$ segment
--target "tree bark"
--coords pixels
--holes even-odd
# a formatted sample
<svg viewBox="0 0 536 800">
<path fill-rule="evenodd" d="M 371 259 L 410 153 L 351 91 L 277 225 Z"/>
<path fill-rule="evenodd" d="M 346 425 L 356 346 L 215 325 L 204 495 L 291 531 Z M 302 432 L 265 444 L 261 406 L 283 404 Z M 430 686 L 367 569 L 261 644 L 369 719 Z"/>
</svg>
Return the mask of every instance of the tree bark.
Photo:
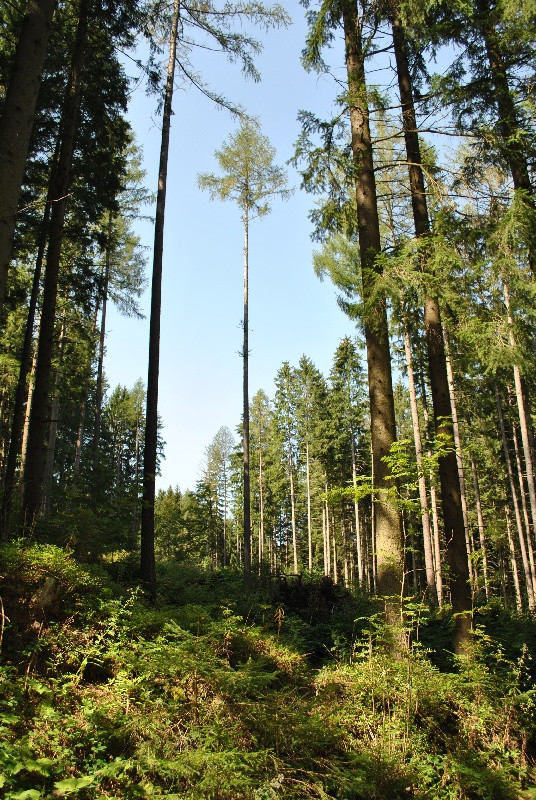
<svg viewBox="0 0 536 800">
<path fill-rule="evenodd" d="M 24 485 L 22 509 L 24 529 L 31 530 L 35 524 L 42 505 L 42 480 L 44 461 L 44 446 L 48 423 L 51 367 L 54 345 L 54 334 L 59 270 L 66 208 L 66 196 L 69 188 L 71 165 L 75 142 L 81 85 L 81 75 L 85 56 L 89 19 L 89 0 L 81 0 L 69 79 L 63 107 L 61 124 L 62 136 L 57 165 L 54 171 L 50 231 L 44 285 L 34 391 L 30 420 L 27 457 L 23 481 Z"/>
<path fill-rule="evenodd" d="M 448 564 L 450 569 L 452 606 L 456 614 L 455 647 L 460 653 L 464 650 L 470 626 L 469 613 L 473 607 L 469 580 L 469 565 L 465 556 L 465 522 L 462 509 L 463 495 L 454 451 L 440 457 L 439 466 L 443 517 L 445 526 Z M 399 19 L 395 17 L 392 21 L 393 38 L 402 111 L 403 125 L 409 173 L 412 206 L 416 237 L 426 237 L 430 232 L 430 226 L 415 109 L 411 76 L 407 57 L 404 32 Z M 436 434 L 454 439 L 453 418 L 448 383 L 446 357 L 443 340 L 443 331 L 438 299 L 426 292 L 424 306 L 424 315 L 430 382 Z"/>
<path fill-rule="evenodd" d="M 105 343 L 108 290 L 110 273 L 111 251 L 111 239 L 113 220 L 113 213 L 109 211 L 108 216 L 106 253 L 105 257 L 104 272 L 102 279 L 101 296 L 102 304 L 97 371 L 96 383 L 95 406 L 93 436 L 92 448 L 93 450 L 93 467 L 97 465 L 99 457 L 99 452 L 103 396 Z"/>
<path fill-rule="evenodd" d="M 388 499 L 387 493 L 392 486 L 388 468 L 383 459 L 396 439 L 396 430 L 386 305 L 385 301 L 372 301 L 380 272 L 375 260 L 381 249 L 380 234 L 373 160 L 360 25 L 356 0 L 344 0 L 342 6 L 349 99 L 352 148 L 354 165 L 363 297 L 365 308 L 364 322 L 368 371 L 372 451 L 374 478 L 374 508 L 377 568 L 377 587 L 379 594 L 393 598 L 401 596 L 403 569 L 403 553 L 400 517 L 395 504 Z M 399 621 L 399 611 L 397 600 L 387 604 L 386 609 L 388 621 Z"/>
<path fill-rule="evenodd" d="M 487 555 L 487 550 L 485 538 L 485 529 L 482 508 L 478 475 L 475 460 L 473 455 L 471 455 L 471 467 L 475 497 L 477 516 L 477 522 L 478 526 L 483 573 L 485 594 L 487 600 L 489 600 L 489 577 Z"/>
<path fill-rule="evenodd" d="M 29 0 L 27 5 L 0 120 L 0 308 L 4 302 L 18 205 L 35 113 L 37 100 L 55 7 L 57 0 Z"/>
<path fill-rule="evenodd" d="M 418 486 L 421 511 L 424 557 L 427 586 L 433 602 L 437 601 L 437 593 L 435 577 L 432 538 L 426 481 L 423 466 L 423 456 L 422 441 L 415 386 L 410 339 L 406 319 L 403 333 L 408 382 L 416 458 L 418 473 Z"/>
<path fill-rule="evenodd" d="M 535 607 L 535 595 L 533 587 L 534 581 L 528 558 L 519 506 L 509 452 L 499 393 L 497 386 L 495 385 L 496 404 L 504 456 L 506 465 L 517 528 L 525 579 L 529 610 L 533 611 Z"/>
<path fill-rule="evenodd" d="M 154 541 L 154 512 L 158 438 L 158 393 L 160 338 L 161 292 L 167 171 L 177 39 L 180 5 L 179 0 L 174 0 L 174 7 L 169 49 L 169 56 L 163 114 L 155 224 L 150 321 L 148 369 L 146 405 L 146 418 L 143 475 L 143 493 L 141 519 L 141 537 L 140 568 L 142 580 L 152 596 L 156 592 L 156 571 Z"/>
<path fill-rule="evenodd" d="M 249 447 L 250 440 L 249 423 L 249 261 L 248 257 L 249 241 L 249 212 L 247 206 L 244 210 L 244 246 L 243 250 L 244 260 L 243 316 L 243 525 L 244 547 L 244 574 L 247 581 L 251 572 L 251 523 L 250 490 Z"/>
</svg>

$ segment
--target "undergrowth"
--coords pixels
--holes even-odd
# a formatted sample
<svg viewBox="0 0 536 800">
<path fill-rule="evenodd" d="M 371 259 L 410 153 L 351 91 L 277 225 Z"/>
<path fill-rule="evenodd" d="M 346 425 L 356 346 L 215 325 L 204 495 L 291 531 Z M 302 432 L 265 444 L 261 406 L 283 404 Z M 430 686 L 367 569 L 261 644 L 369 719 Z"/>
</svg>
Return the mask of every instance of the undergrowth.
<svg viewBox="0 0 536 800">
<path fill-rule="evenodd" d="M 245 594 L 239 577 L 229 572 L 211 576 L 184 567 L 163 569 L 159 606 L 149 606 L 140 591 L 115 582 L 105 570 L 81 566 L 60 548 L 22 542 L 1 547 L 4 618 L 0 675 L 0 791 L 7 800 L 51 800 L 60 796 L 87 800 L 155 798 L 174 800 L 285 800 L 302 798 L 344 800 L 397 800 L 401 798 L 444 800 L 513 800 L 536 797 L 532 765 L 535 732 L 533 675 L 534 625 L 530 619 L 510 617 L 493 607 L 480 612 L 471 656 L 440 670 L 441 657 L 428 651 L 427 641 L 439 640 L 448 627 L 443 617 L 420 621 L 407 654 L 393 660 L 374 643 L 374 612 L 368 599 L 356 598 L 328 581 L 286 581 Z"/>
</svg>

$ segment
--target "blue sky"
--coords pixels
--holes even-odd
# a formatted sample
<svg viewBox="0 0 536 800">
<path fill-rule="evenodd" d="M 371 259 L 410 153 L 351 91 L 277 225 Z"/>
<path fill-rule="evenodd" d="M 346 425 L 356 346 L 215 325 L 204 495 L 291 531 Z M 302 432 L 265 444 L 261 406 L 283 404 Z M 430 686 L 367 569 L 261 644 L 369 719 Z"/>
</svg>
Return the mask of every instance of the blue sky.
<svg viewBox="0 0 536 800">
<path fill-rule="evenodd" d="M 197 189 L 197 173 L 216 171 L 214 152 L 239 124 L 228 112 L 217 108 L 195 90 L 178 84 L 174 96 L 166 209 L 159 408 L 164 426 L 165 454 L 159 486 L 177 485 L 182 489 L 193 488 L 199 476 L 205 448 L 221 426 L 226 425 L 234 432 L 241 416 L 242 366 L 240 357 L 242 302 L 242 226 L 239 210 L 230 203 L 211 202 L 208 193 Z M 297 189 L 289 202 L 274 201 L 271 215 L 253 223 L 250 233 L 250 398 L 260 387 L 272 396 L 274 376 L 285 359 L 294 365 L 305 352 L 325 374 L 329 371 L 333 354 L 342 337 L 355 334 L 355 326 L 337 307 L 335 290 L 329 282 L 321 283 L 313 274 L 309 214 L 314 199 L 299 190 L 299 175 L 289 166 L 289 184 Z M 288 29 L 258 34 L 265 47 L 257 62 L 263 80 L 257 84 L 244 80 L 238 64 L 227 64 L 224 57 L 204 53 L 196 64 L 213 87 L 260 119 L 261 129 L 277 150 L 277 163 L 283 164 L 291 157 L 299 129 L 297 114 L 301 108 L 329 116 L 338 90 L 334 79 L 306 73 L 299 62 L 306 31 L 303 8 L 296 1 L 285 4 L 294 21 Z M 105 370 L 111 389 L 119 383 L 131 387 L 139 376 L 145 381 L 148 346 L 148 320 L 124 319 L 112 309 L 109 316 Z M 144 152 L 147 188 L 155 191 L 160 142 L 159 118 L 155 114 L 155 100 L 140 86 L 132 95 L 129 118 Z M 149 248 L 148 271 L 151 266 L 153 230 L 151 224 L 139 222 L 138 231 Z M 148 292 L 141 303 L 148 310 Z"/>
</svg>

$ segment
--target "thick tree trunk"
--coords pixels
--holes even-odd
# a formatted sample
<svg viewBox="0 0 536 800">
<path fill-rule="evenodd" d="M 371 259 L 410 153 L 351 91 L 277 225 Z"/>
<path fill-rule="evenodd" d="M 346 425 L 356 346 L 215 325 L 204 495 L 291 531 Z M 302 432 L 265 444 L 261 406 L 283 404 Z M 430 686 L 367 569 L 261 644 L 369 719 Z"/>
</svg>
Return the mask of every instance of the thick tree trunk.
<svg viewBox="0 0 536 800">
<path fill-rule="evenodd" d="M 175 0 L 169 49 L 169 56 L 163 114 L 155 224 L 150 322 L 148 371 L 146 405 L 146 419 L 143 474 L 143 494 L 141 520 L 141 539 L 140 566 L 141 576 L 150 593 L 154 595 L 156 588 L 156 572 L 154 542 L 154 512 L 158 438 L 158 396 L 162 270 L 166 192 L 168 158 L 178 25 L 180 4 L 179 0 Z"/>
<path fill-rule="evenodd" d="M 249 446 L 250 442 L 249 423 L 249 291 L 249 263 L 248 254 L 249 232 L 249 217 L 247 206 L 244 210 L 244 246 L 243 250 L 244 260 L 243 314 L 243 526 L 244 548 L 244 574 L 247 580 L 251 572 L 251 524 L 250 491 Z"/>
<path fill-rule="evenodd" d="M 89 0 L 81 0 L 76 37 L 72 57 L 70 74 L 63 107 L 61 124 L 62 136 L 57 165 L 54 171 L 50 231 L 44 285 L 34 391 L 28 438 L 28 450 L 25 470 L 22 511 L 24 529 L 31 529 L 34 525 L 41 508 L 42 498 L 42 480 L 44 461 L 44 447 L 49 419 L 49 399 L 51 368 L 54 345 L 54 334 L 59 270 L 66 208 L 66 197 L 69 187 L 71 165 L 75 142 L 81 84 L 81 76 L 85 54 L 89 20 L 88 15 Z"/>
<path fill-rule="evenodd" d="M 26 10 L 0 120 L 0 309 L 4 303 L 17 211 L 37 102 L 56 0 L 29 0 Z"/>
<path fill-rule="evenodd" d="M 401 596 L 403 568 L 402 536 L 400 518 L 395 504 L 387 498 L 387 492 L 392 486 L 388 468 L 383 459 L 396 439 L 396 432 L 386 302 L 373 299 L 379 274 L 376 258 L 381 250 L 380 234 L 366 88 L 360 25 L 356 0 L 345 0 L 342 4 L 349 97 L 352 146 L 355 175 L 355 183 L 362 278 L 362 294 L 365 307 L 364 322 L 368 369 L 371 434 L 374 476 L 374 506 L 377 570 L 377 587 L 379 594 L 393 598 Z M 398 606 L 395 601 L 387 604 L 387 617 L 395 623 L 399 618 Z"/>
<path fill-rule="evenodd" d="M 457 469 L 455 452 L 440 457 L 439 472 L 447 548 L 447 557 L 451 579 L 451 598 L 454 612 L 458 614 L 456 623 L 455 646 L 458 652 L 464 651 L 470 625 L 469 613 L 473 607 L 469 579 L 468 563 L 465 557 L 465 527 L 462 506 L 463 494 Z M 430 233 L 430 227 L 413 95 L 413 90 L 406 50 L 404 32 L 399 19 L 395 18 L 392 23 L 392 27 L 399 88 L 402 106 L 403 124 L 408 164 L 413 214 L 416 236 L 425 237 Z M 444 348 L 439 304 L 436 298 L 426 295 L 424 305 L 424 314 L 429 370 L 436 435 L 454 436 L 452 414 L 448 386 L 446 358 Z"/>
</svg>

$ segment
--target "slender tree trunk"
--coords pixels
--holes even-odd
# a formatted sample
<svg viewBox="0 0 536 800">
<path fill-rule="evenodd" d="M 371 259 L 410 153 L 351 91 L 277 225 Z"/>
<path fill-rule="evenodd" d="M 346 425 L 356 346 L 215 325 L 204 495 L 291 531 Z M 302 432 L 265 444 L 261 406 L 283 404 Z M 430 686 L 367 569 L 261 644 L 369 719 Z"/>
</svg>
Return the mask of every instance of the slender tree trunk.
<svg viewBox="0 0 536 800">
<path fill-rule="evenodd" d="M 141 520 L 141 539 L 140 566 L 141 576 L 150 593 L 154 595 L 156 588 L 156 573 L 154 543 L 154 512 L 158 438 L 158 393 L 160 338 L 161 292 L 167 172 L 177 38 L 180 5 L 179 0 L 175 0 L 169 49 L 169 56 L 163 115 L 155 225 L 150 323 L 148 373 L 146 403 L 146 418 L 143 473 L 143 494 Z"/>
<path fill-rule="evenodd" d="M 54 171 L 50 231 L 44 285 L 34 391 L 28 438 L 28 451 L 24 476 L 23 502 L 22 507 L 24 529 L 32 529 L 40 512 L 42 500 L 42 480 L 44 461 L 44 445 L 48 423 L 51 368 L 54 344 L 54 335 L 59 269 L 66 208 L 66 196 L 69 188 L 71 165 L 75 142 L 81 85 L 81 76 L 85 54 L 89 21 L 88 14 L 89 0 L 81 0 L 76 36 L 72 57 L 70 75 L 63 107 L 61 124 L 62 136 L 57 165 Z"/>
<path fill-rule="evenodd" d="M 521 613 L 523 608 L 518 571 L 515 547 L 514 541 L 511 528 L 511 524 L 509 507 L 507 505 L 505 509 L 506 514 L 507 534 L 512 575 L 514 585 L 514 589 L 516 601 L 516 608 L 519 613 Z"/>
<path fill-rule="evenodd" d="M 533 611 L 535 607 L 534 579 L 530 567 L 525 541 L 521 517 L 509 452 L 504 422 L 498 389 L 495 384 L 495 392 L 498 417 L 503 449 L 514 510 L 522 560 L 525 578 L 529 610 Z"/>
<path fill-rule="evenodd" d="M 380 234 L 368 109 L 366 94 L 366 85 L 360 25 L 356 0 L 344 0 L 342 6 L 347 74 L 350 102 L 350 118 L 359 236 L 359 244 L 363 287 L 362 292 L 365 308 L 364 321 L 368 369 L 371 433 L 375 489 L 374 505 L 377 569 L 377 589 L 382 596 L 400 597 L 402 584 L 403 562 L 401 525 L 398 511 L 394 503 L 388 500 L 387 493 L 392 484 L 387 466 L 383 460 L 396 438 L 396 431 L 386 304 L 375 297 L 375 288 L 381 273 L 375 258 L 381 251 Z M 386 610 L 388 620 L 399 621 L 399 611 L 396 603 L 387 603 Z"/>
<path fill-rule="evenodd" d="M 429 474 L 430 496 L 430 502 L 432 513 L 433 543 L 435 579 L 439 607 L 443 607 L 443 583 L 441 567 L 441 539 L 439 523 L 439 516 L 434 472 L 431 468 Z M 424 376 L 421 376 L 421 395 L 425 428 L 428 437 L 430 425 Z M 431 462 L 432 452 L 428 448 L 428 457 Z"/>
<path fill-rule="evenodd" d="M 250 493 L 249 446 L 250 441 L 249 424 L 249 376 L 248 372 L 249 358 L 249 263 L 248 254 L 249 232 L 249 211 L 247 206 L 244 210 L 244 246 L 243 250 L 244 260 L 243 314 L 243 525 L 244 547 L 244 573 L 247 580 L 251 572 L 251 526 Z"/>
<path fill-rule="evenodd" d="M 293 559 L 294 574 L 298 574 L 298 562 L 297 539 L 296 510 L 294 475 L 294 471 L 292 462 L 292 458 L 290 455 L 289 464 L 290 492 L 291 506 L 291 519 L 292 537 Z"/>
<path fill-rule="evenodd" d="M 536 488 L 532 462 L 531 451 L 529 436 L 529 427 L 526 413 L 522 383 L 521 374 L 518 364 L 513 365 L 515 390 L 520 426 L 521 436 L 525 466 L 533 532 L 533 537 L 536 532 Z M 513 329 L 513 320 L 511 312 L 509 291 L 506 283 L 504 283 L 503 288 L 508 320 L 510 345 L 514 350 L 516 345 Z"/>
<path fill-rule="evenodd" d="M 107 303 L 111 261 L 113 214 L 111 210 L 108 213 L 107 238 L 104 272 L 102 276 L 101 298 L 102 302 L 101 321 L 99 337 L 99 345 L 96 384 L 95 405 L 93 437 L 92 447 L 93 451 L 93 467 L 97 465 L 99 457 L 99 451 L 101 427 L 102 408 L 104 391 L 103 389 L 104 381 L 104 363 L 106 332 Z"/>
<path fill-rule="evenodd" d="M 478 477 L 474 456 L 471 454 L 471 466 L 476 506 L 480 545 L 484 581 L 484 585 L 486 600 L 489 600 L 489 576 L 487 556 L 487 550 L 485 538 L 485 530 Z"/>
<path fill-rule="evenodd" d="M 260 444 L 259 457 L 259 566 L 264 559 L 265 545 L 264 518 L 264 487 L 263 483 L 264 479 L 263 472 L 262 445 L 262 441 Z"/>
<path fill-rule="evenodd" d="M 515 458 L 519 487 L 523 520 L 525 528 L 527 551 L 533 583 L 533 587 L 536 603 L 536 570 L 533 545 L 532 544 L 531 527 L 527 505 L 525 487 L 520 450 L 515 422 L 512 422 L 512 439 L 514 447 Z M 509 407 L 512 407 L 511 389 L 507 386 Z"/>
<path fill-rule="evenodd" d="M 32 394 L 28 394 L 28 376 L 31 371 L 35 321 L 39 297 L 41 276 L 47 240 L 49 235 L 51 186 L 49 181 L 48 195 L 40 228 L 38 248 L 30 297 L 23 344 L 20 360 L 19 375 L 15 395 L 10 442 L 4 479 L 4 490 L 0 521 L 2 538 L 6 538 L 9 534 L 9 529 L 17 463 L 20 454 L 25 418 L 25 401 L 28 396 L 30 403 Z M 58 139 L 53 164 L 55 165 L 59 149 Z M 28 421 L 31 405 L 26 406 Z M 24 469 L 21 463 L 21 474 Z"/>
<path fill-rule="evenodd" d="M 49 515 L 51 506 L 51 494 L 54 469 L 54 463 L 60 405 L 59 385 L 61 378 L 63 365 L 64 343 L 64 324 L 62 323 L 60 327 L 59 338 L 59 355 L 58 364 L 55 375 L 54 387 L 49 428 L 43 474 L 43 503 L 42 501 L 43 514 L 45 517 Z"/>
<path fill-rule="evenodd" d="M 418 485 L 421 511 L 423 538 L 426 579 L 429 592 L 433 601 L 437 600 L 437 594 L 435 578 L 432 539 L 426 482 L 423 467 L 423 457 L 422 442 L 415 386 L 410 339 L 406 319 L 403 333 L 408 382 L 416 458 L 418 473 Z"/>
<path fill-rule="evenodd" d="M 339 580 L 337 559 L 338 553 L 337 554 L 336 532 L 334 514 L 331 514 L 331 525 L 329 515 L 328 518 L 328 535 L 331 528 L 332 533 L 333 561 L 333 579 L 335 584 L 338 584 Z"/>
<path fill-rule="evenodd" d="M 312 572 L 313 566 L 313 556 L 312 533 L 312 521 L 311 498 L 310 471 L 309 444 L 308 439 L 306 442 L 306 480 L 307 502 L 307 515 L 308 537 L 308 568 L 310 572 Z"/>
<path fill-rule="evenodd" d="M 55 7 L 57 0 L 29 0 L 27 5 L 0 120 L 0 309 L 4 302 L 18 205 L 35 113 L 37 100 Z"/>
</svg>

